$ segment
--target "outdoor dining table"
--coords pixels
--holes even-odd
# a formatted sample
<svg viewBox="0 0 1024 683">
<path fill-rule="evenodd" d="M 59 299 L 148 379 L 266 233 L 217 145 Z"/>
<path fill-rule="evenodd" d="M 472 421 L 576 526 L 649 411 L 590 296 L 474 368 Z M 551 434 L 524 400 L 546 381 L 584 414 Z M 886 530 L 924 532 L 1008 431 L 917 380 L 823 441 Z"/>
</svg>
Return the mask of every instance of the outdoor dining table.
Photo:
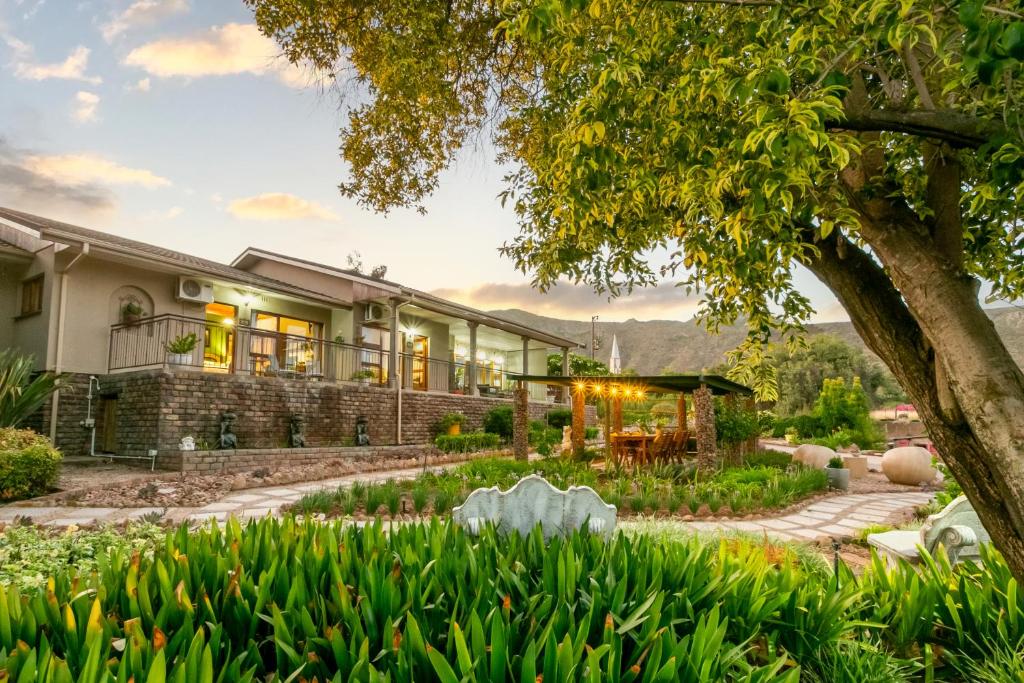
<svg viewBox="0 0 1024 683">
<path fill-rule="evenodd" d="M 648 455 L 650 451 L 650 446 L 656 438 L 655 434 L 624 432 L 611 434 L 612 448 L 612 455 L 615 462 L 620 462 L 624 454 L 631 451 L 635 453 L 634 459 L 636 463 L 641 464 L 648 462 Z"/>
</svg>

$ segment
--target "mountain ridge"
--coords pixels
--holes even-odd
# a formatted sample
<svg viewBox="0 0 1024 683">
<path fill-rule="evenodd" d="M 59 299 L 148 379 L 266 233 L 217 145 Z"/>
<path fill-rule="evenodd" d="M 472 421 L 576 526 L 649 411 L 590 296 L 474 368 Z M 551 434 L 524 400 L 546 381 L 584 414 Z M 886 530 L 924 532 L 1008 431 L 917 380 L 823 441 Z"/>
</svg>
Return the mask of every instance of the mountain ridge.
<svg viewBox="0 0 1024 683">
<path fill-rule="evenodd" d="M 743 323 L 721 328 L 719 334 L 710 334 L 693 320 L 655 320 L 645 321 L 630 319 L 622 322 L 597 322 L 596 329 L 599 343 L 595 358 L 608 363 L 613 333 L 617 338 L 623 366 L 643 375 L 656 375 L 666 371 L 695 373 L 715 366 L 725 361 L 725 353 L 740 344 L 747 332 Z M 520 309 L 502 309 L 488 312 L 589 346 L 592 324 L 588 321 L 567 320 L 534 314 Z M 1024 367 L 1024 308 L 1010 307 L 987 310 L 997 332 L 1018 364 Z M 850 322 L 813 323 L 807 326 L 808 336 L 831 334 L 862 350 L 877 363 L 882 363 L 865 345 Z M 578 352 L 589 354 L 585 349 Z"/>
</svg>

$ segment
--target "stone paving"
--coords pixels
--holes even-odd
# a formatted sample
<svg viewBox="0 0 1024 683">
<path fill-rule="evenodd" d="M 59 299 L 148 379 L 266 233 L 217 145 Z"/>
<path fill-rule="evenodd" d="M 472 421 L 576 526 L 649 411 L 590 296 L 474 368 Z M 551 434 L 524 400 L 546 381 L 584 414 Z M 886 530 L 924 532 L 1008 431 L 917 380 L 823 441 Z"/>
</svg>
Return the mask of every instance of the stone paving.
<svg viewBox="0 0 1024 683">
<path fill-rule="evenodd" d="M 0 522 L 12 522 L 16 517 L 29 518 L 37 524 L 60 527 L 118 523 L 139 518 L 150 513 L 163 513 L 164 518 L 176 523 L 181 522 L 223 521 L 232 515 L 244 520 L 271 514 L 280 514 L 281 508 L 296 501 L 307 493 L 349 485 L 355 482 L 371 483 L 414 478 L 422 472 L 422 467 L 348 475 L 344 477 L 292 485 L 237 491 L 201 508 L 98 508 L 76 507 L 35 507 L 17 504 L 0 507 Z M 797 511 L 783 516 L 746 520 L 708 520 L 690 521 L 659 519 L 660 523 L 698 532 L 720 532 L 737 531 L 769 535 L 783 541 L 814 541 L 824 537 L 848 538 L 867 526 L 884 523 L 892 517 L 929 502 L 933 493 L 909 491 L 900 493 L 872 493 L 835 496 L 821 500 Z M 620 526 L 627 527 L 638 522 L 622 520 Z M 427 468 L 435 472 L 445 469 L 444 465 Z"/>
</svg>

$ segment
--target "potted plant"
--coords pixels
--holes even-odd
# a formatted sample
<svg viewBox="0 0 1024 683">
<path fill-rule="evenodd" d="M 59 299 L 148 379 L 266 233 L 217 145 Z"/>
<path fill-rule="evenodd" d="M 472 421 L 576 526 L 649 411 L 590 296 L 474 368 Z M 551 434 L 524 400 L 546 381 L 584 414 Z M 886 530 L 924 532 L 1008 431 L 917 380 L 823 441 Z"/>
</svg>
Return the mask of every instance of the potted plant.
<svg viewBox="0 0 1024 683">
<path fill-rule="evenodd" d="M 167 343 L 165 346 L 167 353 L 167 363 L 173 365 L 190 365 L 192 354 L 198 343 L 198 339 L 196 333 L 189 333 L 189 334 L 176 337 L 173 341 Z"/>
<path fill-rule="evenodd" d="M 144 314 L 142 307 L 136 301 L 128 301 L 121 307 L 121 318 L 123 323 L 130 324 L 137 324 Z"/>
<path fill-rule="evenodd" d="M 364 386 L 369 386 L 371 378 L 374 378 L 374 374 L 372 370 L 367 369 L 363 369 L 352 374 L 351 379 L 358 382 Z"/>
<path fill-rule="evenodd" d="M 841 457 L 836 456 L 831 458 L 828 462 L 825 469 L 827 475 L 830 488 L 845 491 L 849 489 L 849 479 L 850 471 L 844 467 L 844 463 Z"/>
<path fill-rule="evenodd" d="M 444 415 L 438 423 L 438 431 L 451 436 L 455 436 L 461 434 L 461 426 L 464 422 L 465 418 L 463 414 L 458 412 L 451 412 Z"/>
</svg>

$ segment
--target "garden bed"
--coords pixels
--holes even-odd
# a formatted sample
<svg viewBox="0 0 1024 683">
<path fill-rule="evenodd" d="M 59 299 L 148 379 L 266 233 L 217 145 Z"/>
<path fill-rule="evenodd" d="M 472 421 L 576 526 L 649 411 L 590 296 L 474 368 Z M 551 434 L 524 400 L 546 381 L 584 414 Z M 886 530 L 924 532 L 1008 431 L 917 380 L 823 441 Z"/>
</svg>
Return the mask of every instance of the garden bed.
<svg viewBox="0 0 1024 683">
<path fill-rule="evenodd" d="M 576 485 L 590 486 L 607 502 L 616 506 L 620 516 L 675 516 L 683 519 L 749 517 L 778 513 L 825 495 L 827 484 L 824 472 L 789 463 L 786 454 L 771 454 L 766 461 L 777 465 L 756 464 L 726 469 L 706 477 L 697 474 L 691 464 L 660 465 L 637 471 L 617 468 L 607 469 L 564 458 L 550 458 L 526 462 L 507 459 L 487 458 L 468 463 L 439 474 L 425 472 L 414 479 L 366 485 L 360 483 L 307 494 L 291 507 L 297 513 L 364 518 L 376 516 L 409 518 L 419 515 L 446 515 L 475 489 L 493 486 L 506 490 L 527 474 L 538 473 L 560 490 Z"/>
</svg>

